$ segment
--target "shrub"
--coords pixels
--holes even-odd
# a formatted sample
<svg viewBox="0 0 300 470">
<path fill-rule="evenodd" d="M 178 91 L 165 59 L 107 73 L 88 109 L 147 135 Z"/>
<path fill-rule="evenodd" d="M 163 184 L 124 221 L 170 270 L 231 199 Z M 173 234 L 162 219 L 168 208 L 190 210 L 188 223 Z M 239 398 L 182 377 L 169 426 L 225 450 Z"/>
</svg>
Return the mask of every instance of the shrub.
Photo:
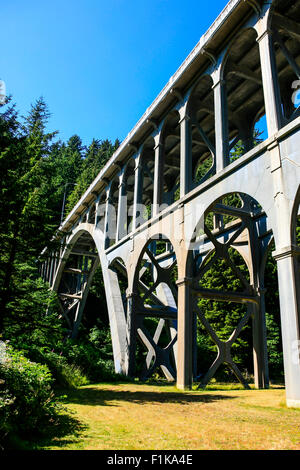
<svg viewBox="0 0 300 470">
<path fill-rule="evenodd" d="M 91 382 L 115 381 L 120 380 L 120 375 L 115 373 L 110 333 L 109 329 L 105 328 L 100 328 L 95 326 L 86 332 L 85 338 L 77 340 L 76 342 L 70 339 L 65 342 L 62 346 L 62 353 L 68 362 L 80 368 L 86 375 Z"/>
<path fill-rule="evenodd" d="M 12 429 L 11 424 L 11 417 L 14 413 L 12 406 L 14 402 L 14 397 L 6 390 L 1 390 L 0 395 L 0 442 L 3 441 Z M 0 387 L 5 383 L 2 379 L 0 382 Z"/>
<path fill-rule="evenodd" d="M 78 343 L 74 344 L 70 339 L 65 345 L 63 353 L 69 363 L 83 370 L 91 382 L 96 382 L 117 380 L 117 375 L 114 371 L 114 364 L 112 359 L 103 357 L 99 349 L 92 344 L 87 342 L 85 343 Z"/>
<path fill-rule="evenodd" d="M 79 366 L 75 364 L 69 363 L 65 357 L 52 351 L 48 351 L 47 349 L 39 348 L 32 348 L 28 353 L 30 354 L 30 358 L 42 364 L 45 364 L 49 369 L 54 380 L 54 384 L 59 387 L 66 388 L 75 388 L 84 385 L 88 384 L 88 379 Z"/>
<path fill-rule="evenodd" d="M 22 353 L 13 350 L 10 346 L 6 345 L 6 351 L 5 358 L 1 357 L 0 368 L 0 434 L 2 438 L 10 434 L 23 435 L 29 432 L 33 434 L 42 432 L 45 427 L 50 424 L 55 424 L 58 416 L 58 412 L 62 407 L 56 403 L 52 389 L 53 379 L 47 366 L 32 362 L 25 358 Z"/>
</svg>

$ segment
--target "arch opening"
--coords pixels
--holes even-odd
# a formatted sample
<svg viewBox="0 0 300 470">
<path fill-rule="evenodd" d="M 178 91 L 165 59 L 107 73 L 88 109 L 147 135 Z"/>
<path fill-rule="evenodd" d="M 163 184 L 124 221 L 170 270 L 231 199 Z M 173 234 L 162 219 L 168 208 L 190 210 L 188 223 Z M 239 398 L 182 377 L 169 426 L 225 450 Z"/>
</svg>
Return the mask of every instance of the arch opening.
<svg viewBox="0 0 300 470">
<path fill-rule="evenodd" d="M 215 201 L 204 214 L 203 221 L 196 231 L 193 253 L 193 278 L 192 295 L 194 299 L 193 313 L 197 327 L 197 346 L 194 351 L 194 380 L 199 383 L 199 387 L 205 387 L 214 376 L 219 380 L 238 380 L 245 388 L 249 388 L 248 381 L 253 380 L 258 388 L 266 388 L 269 384 L 268 345 L 269 347 L 269 361 L 274 380 L 282 377 L 282 349 L 280 337 L 280 323 L 276 264 L 271 255 L 270 249 L 273 236 L 267 225 L 267 216 L 260 204 L 251 197 L 243 193 L 230 193 Z M 277 298 L 274 300 L 274 288 L 277 289 Z M 265 297 L 265 286 L 269 287 Z"/>
<path fill-rule="evenodd" d="M 136 347 L 135 362 L 136 375 L 142 380 L 146 380 L 155 374 L 157 378 L 163 376 L 169 381 L 176 380 L 177 348 L 177 288 L 176 284 L 177 276 L 177 262 L 175 252 L 169 240 L 160 237 L 149 240 L 142 252 L 136 270 L 134 285 L 134 289 L 136 293 L 135 306 L 135 334 L 139 342 Z"/>
<path fill-rule="evenodd" d="M 89 233 L 83 231 L 72 246 L 67 260 L 64 265 L 57 291 L 62 313 L 69 327 L 69 335 L 73 338 L 77 336 L 91 283 L 97 269 L 100 265 L 99 256 L 93 239 Z"/>
</svg>

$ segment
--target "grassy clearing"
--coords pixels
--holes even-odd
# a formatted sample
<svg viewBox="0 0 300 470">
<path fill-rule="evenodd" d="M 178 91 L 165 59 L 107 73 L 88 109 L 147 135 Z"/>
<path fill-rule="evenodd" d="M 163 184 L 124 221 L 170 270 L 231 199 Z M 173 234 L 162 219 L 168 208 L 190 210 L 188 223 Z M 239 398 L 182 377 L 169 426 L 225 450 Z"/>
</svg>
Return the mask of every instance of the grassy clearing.
<svg viewBox="0 0 300 470">
<path fill-rule="evenodd" d="M 224 385 L 213 384 L 204 391 L 181 392 L 171 385 L 154 385 L 134 383 L 122 383 L 118 384 L 102 384 L 82 387 L 77 390 L 66 392 L 65 405 L 71 414 L 71 418 L 66 417 L 61 429 L 53 429 L 53 435 L 46 440 L 35 443 L 34 449 L 95 450 L 103 449 L 114 450 L 161 450 L 165 449 L 172 450 L 213 449 L 218 450 L 241 449 L 288 449 L 293 450 L 300 449 L 300 410 L 288 409 L 285 405 L 285 392 L 283 388 L 273 387 L 268 390 L 246 390 Z"/>
</svg>

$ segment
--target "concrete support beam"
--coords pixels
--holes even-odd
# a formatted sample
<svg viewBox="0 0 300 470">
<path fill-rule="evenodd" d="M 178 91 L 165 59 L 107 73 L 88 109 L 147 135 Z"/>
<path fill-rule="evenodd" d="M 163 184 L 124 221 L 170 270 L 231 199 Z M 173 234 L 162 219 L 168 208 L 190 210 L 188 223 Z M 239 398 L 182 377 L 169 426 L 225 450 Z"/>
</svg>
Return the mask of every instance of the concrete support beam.
<svg viewBox="0 0 300 470">
<path fill-rule="evenodd" d="M 142 180 L 143 169 L 141 165 L 141 154 L 139 153 L 136 158 L 135 163 L 135 181 L 134 186 L 133 209 L 133 230 L 135 230 L 139 225 L 139 220 L 142 216 L 140 214 L 138 218 L 138 207 L 140 206 L 142 199 L 142 189 L 143 191 L 142 185 L 143 181 Z"/>
<path fill-rule="evenodd" d="M 127 375 L 130 377 L 134 377 L 135 373 L 135 362 L 136 346 L 137 326 L 136 321 L 137 323 L 136 310 L 136 304 L 137 294 L 132 292 L 127 294 L 127 340 L 126 365 Z"/>
<path fill-rule="evenodd" d="M 179 120 L 180 128 L 180 197 L 184 196 L 188 193 L 191 188 L 192 172 L 191 149 L 191 140 L 190 117 L 187 115 L 186 106 L 185 104 L 179 111 L 180 115 L 180 122 Z"/>
<path fill-rule="evenodd" d="M 213 87 L 214 93 L 215 121 L 215 132 L 216 150 L 216 171 L 217 173 L 221 171 L 228 165 L 229 159 L 228 129 L 227 107 L 226 92 L 226 86 L 225 81 L 218 78 L 218 79 L 215 78 Z"/>
<path fill-rule="evenodd" d="M 184 278 L 177 281 L 178 291 L 178 330 L 177 361 L 177 388 L 184 390 L 192 388 L 193 368 L 192 354 L 193 348 L 193 343 L 192 339 L 193 331 L 193 318 L 191 304 L 191 293 L 190 289 L 191 283 L 191 278 Z"/>
<path fill-rule="evenodd" d="M 116 237 L 116 241 L 120 240 L 127 235 L 127 202 L 126 187 L 126 183 L 124 180 L 125 172 L 123 168 L 119 178 L 119 188 L 118 207 L 117 218 Z"/>
<path fill-rule="evenodd" d="M 160 133 L 157 133 L 154 139 L 155 141 L 155 148 L 154 146 L 155 156 L 154 178 L 153 201 L 153 212 L 152 216 L 158 215 L 160 205 L 162 204 L 163 194 L 163 175 L 164 163 L 163 146 L 160 140 Z"/>
<path fill-rule="evenodd" d="M 258 28 L 259 35 L 257 39 L 259 46 L 260 57 L 264 96 L 266 118 L 269 137 L 275 134 L 280 129 L 282 118 L 280 93 L 278 83 L 276 65 L 271 35 L 270 31 L 266 29 L 262 31 Z"/>
<path fill-rule="evenodd" d="M 297 274 L 296 270 L 298 269 L 296 255 L 300 253 L 293 247 L 287 247 L 287 248 L 275 251 L 273 255 L 277 262 L 280 303 L 281 324 L 284 361 L 285 382 L 286 394 L 286 400 L 287 406 L 300 408 L 300 339 L 299 320 L 300 316 L 299 307 L 300 302 L 299 295 L 299 286 L 297 286 Z"/>
<path fill-rule="evenodd" d="M 105 208 L 104 225 L 104 247 L 105 249 L 109 247 L 110 239 L 109 227 L 110 221 L 110 214 L 112 207 L 111 199 L 110 195 L 111 191 L 111 184 L 107 187 L 106 194 Z"/>
</svg>

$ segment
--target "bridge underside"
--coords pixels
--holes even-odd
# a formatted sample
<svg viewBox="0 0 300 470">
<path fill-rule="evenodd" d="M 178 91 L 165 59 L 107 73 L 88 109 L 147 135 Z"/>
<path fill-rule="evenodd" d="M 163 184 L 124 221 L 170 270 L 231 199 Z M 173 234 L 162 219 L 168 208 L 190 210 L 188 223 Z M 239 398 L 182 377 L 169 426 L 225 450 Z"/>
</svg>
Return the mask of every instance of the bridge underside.
<svg viewBox="0 0 300 470">
<path fill-rule="evenodd" d="M 42 275 L 58 293 L 62 312 L 73 336 L 77 334 L 91 282 L 96 269 L 101 265 L 109 315 L 116 371 L 146 380 L 159 370 L 170 381 L 176 380 L 178 388 L 191 388 L 193 381 L 204 388 L 222 365 L 228 367 L 245 387 L 250 386 L 234 359 L 233 349 L 246 328 L 251 333 L 255 386 L 263 389 L 269 385 L 265 300 L 274 293 L 265 291 L 265 268 L 267 258 L 271 251 L 277 267 L 287 404 L 300 407 L 300 364 L 299 355 L 300 335 L 299 228 L 300 178 L 300 122 L 298 89 L 300 85 L 300 4 L 296 1 L 267 2 L 231 0 L 225 9 L 160 95 L 62 224 L 62 247 L 60 253 L 51 255 L 41 269 Z M 215 309 L 237 312 L 236 325 L 225 339 L 208 319 L 208 311 L 213 301 Z M 197 335 L 206 333 L 215 346 L 215 360 L 204 368 L 197 345 Z M 214 282 L 213 274 L 223 272 L 230 273 L 232 287 Z"/>
</svg>

